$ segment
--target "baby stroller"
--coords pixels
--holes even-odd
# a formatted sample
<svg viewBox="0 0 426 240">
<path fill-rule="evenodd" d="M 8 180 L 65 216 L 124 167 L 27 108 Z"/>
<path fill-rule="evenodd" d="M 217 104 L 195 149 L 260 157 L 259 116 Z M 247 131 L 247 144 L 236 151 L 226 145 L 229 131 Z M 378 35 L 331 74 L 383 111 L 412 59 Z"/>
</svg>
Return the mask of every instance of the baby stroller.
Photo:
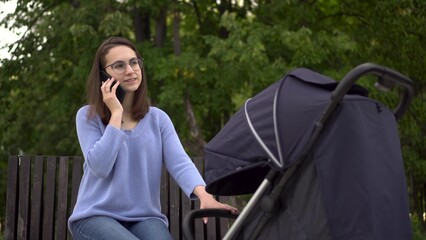
<svg viewBox="0 0 426 240">
<path fill-rule="evenodd" d="M 217 135 L 205 146 L 207 191 L 213 194 L 228 196 L 254 193 L 238 217 L 218 209 L 195 210 L 184 216 L 183 231 L 186 239 L 193 239 L 194 219 L 204 217 L 232 217 L 237 218 L 223 239 L 346 239 L 402 240 L 412 238 L 407 189 L 399 137 L 396 123 L 407 109 L 414 94 L 412 81 L 396 71 L 371 63 L 365 63 L 353 69 L 339 82 L 307 69 L 299 68 L 290 72 L 280 80 L 245 102 L 244 106 L 234 115 Z M 402 89 L 402 98 L 394 111 L 377 101 L 367 98 L 368 92 L 355 83 L 361 76 L 372 74 L 378 77 L 377 87 L 383 90 L 398 86 Z"/>
</svg>

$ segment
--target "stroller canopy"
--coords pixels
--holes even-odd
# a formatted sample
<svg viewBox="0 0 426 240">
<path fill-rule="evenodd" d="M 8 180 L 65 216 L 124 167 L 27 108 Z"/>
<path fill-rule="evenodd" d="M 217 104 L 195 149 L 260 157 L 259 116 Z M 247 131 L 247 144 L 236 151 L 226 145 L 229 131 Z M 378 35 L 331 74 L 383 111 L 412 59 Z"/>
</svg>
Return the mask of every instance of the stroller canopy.
<svg viewBox="0 0 426 240">
<path fill-rule="evenodd" d="M 255 191 L 271 167 L 284 170 L 299 158 L 304 146 L 309 138 L 316 120 L 325 107 L 330 101 L 330 93 L 337 85 L 336 81 L 308 69 L 298 68 L 289 73 L 281 80 L 276 82 L 246 102 L 215 137 L 205 146 L 207 190 L 213 193 L 223 195 L 235 195 L 251 193 Z M 359 86 L 354 85 L 348 93 L 367 96 L 367 91 Z"/>
</svg>

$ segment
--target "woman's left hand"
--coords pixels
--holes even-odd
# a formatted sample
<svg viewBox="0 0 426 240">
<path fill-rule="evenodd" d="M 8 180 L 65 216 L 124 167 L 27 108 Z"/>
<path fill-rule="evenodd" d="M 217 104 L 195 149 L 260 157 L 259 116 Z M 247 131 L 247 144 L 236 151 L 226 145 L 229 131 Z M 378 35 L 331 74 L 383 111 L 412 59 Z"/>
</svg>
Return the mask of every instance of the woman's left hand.
<svg viewBox="0 0 426 240">
<path fill-rule="evenodd" d="M 205 191 L 205 187 L 203 186 L 198 186 L 194 189 L 194 193 L 200 200 L 200 209 L 214 208 L 227 210 L 233 214 L 238 214 L 238 209 L 234 207 L 227 204 L 222 203 L 218 201 L 210 194 Z M 206 223 L 208 218 L 207 218 L 203 218 L 205 224 Z"/>
</svg>

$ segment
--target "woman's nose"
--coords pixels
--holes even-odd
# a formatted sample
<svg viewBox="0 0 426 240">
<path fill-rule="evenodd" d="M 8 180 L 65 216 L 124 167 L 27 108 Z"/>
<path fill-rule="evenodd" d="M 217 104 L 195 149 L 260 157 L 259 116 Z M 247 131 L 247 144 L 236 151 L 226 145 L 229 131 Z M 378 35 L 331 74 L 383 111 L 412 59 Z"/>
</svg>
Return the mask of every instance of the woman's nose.
<svg viewBox="0 0 426 240">
<path fill-rule="evenodd" d="M 130 64 L 126 64 L 126 74 L 129 73 L 133 73 L 134 71 Z"/>
</svg>

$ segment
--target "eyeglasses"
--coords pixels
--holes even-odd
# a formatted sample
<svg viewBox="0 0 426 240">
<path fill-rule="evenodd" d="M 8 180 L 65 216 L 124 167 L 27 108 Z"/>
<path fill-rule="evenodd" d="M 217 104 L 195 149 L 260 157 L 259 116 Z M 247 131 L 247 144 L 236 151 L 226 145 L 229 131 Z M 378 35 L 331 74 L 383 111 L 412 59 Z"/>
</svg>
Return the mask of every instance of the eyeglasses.
<svg viewBox="0 0 426 240">
<path fill-rule="evenodd" d="M 127 63 L 123 61 L 117 61 L 105 67 L 104 69 L 111 67 L 114 72 L 118 74 L 122 74 L 126 71 L 127 65 L 128 64 L 134 71 L 138 71 L 142 69 L 143 67 L 143 61 L 142 59 L 132 58 L 134 59 L 130 59 L 128 63 Z"/>
</svg>

